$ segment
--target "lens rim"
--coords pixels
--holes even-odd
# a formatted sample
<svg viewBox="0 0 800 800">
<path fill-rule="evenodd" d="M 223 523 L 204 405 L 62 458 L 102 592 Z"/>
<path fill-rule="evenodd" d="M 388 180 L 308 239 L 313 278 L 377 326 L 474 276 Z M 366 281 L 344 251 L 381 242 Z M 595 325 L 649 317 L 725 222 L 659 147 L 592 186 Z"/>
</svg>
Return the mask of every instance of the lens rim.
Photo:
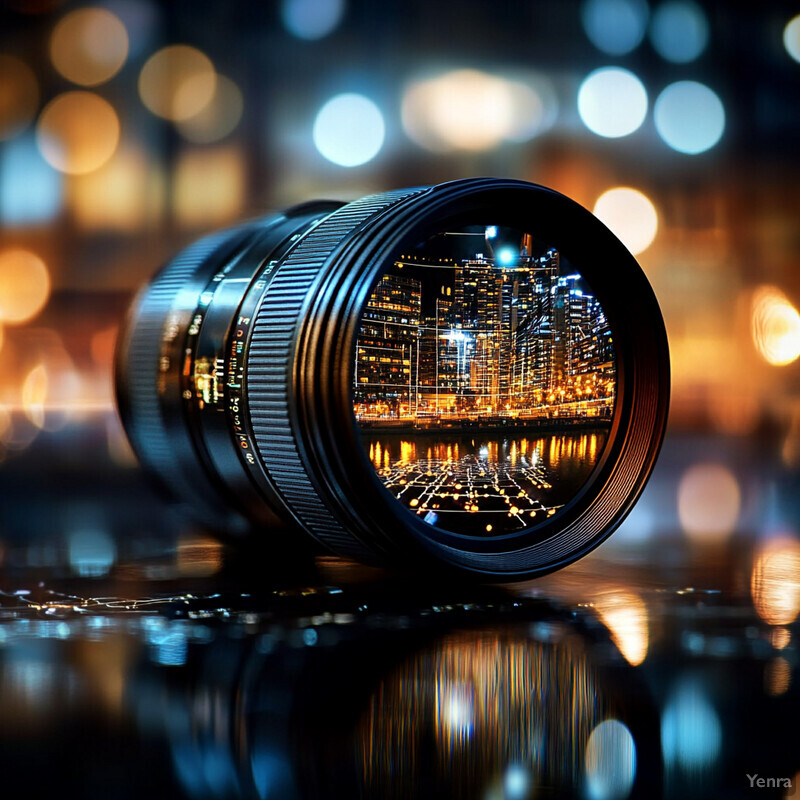
<svg viewBox="0 0 800 800">
<path fill-rule="evenodd" d="M 299 330 L 293 374 L 293 397 L 304 424 L 298 427 L 305 461 L 337 519 L 352 536 L 375 547 L 392 560 L 445 562 L 464 570 L 507 579 L 543 574 L 580 558 L 607 538 L 624 518 L 644 488 L 660 448 L 666 424 L 669 399 L 669 363 L 666 333 L 656 298 L 638 263 L 619 240 L 590 212 L 556 191 L 522 181 L 478 179 L 448 183 L 411 196 L 374 215 L 341 239 L 328 256 L 322 277 L 304 308 L 303 324 Z M 426 232 L 438 232 L 454 225 L 490 223 L 531 232 L 558 249 L 585 278 L 603 308 L 614 335 L 617 375 L 615 410 L 604 453 L 587 482 L 568 505 L 550 519 L 526 530 L 488 538 L 468 537 L 431 526 L 397 502 L 378 477 L 363 448 L 352 406 L 352 383 L 357 333 L 362 311 L 376 283 L 395 254 L 424 239 Z"/>
</svg>

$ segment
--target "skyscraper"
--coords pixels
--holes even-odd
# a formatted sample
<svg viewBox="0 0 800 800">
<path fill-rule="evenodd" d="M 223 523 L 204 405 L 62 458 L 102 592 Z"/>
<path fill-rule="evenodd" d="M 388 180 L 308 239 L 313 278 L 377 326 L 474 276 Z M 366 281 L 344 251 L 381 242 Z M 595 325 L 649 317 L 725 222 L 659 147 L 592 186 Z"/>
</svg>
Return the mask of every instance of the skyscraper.
<svg viewBox="0 0 800 800">
<path fill-rule="evenodd" d="M 417 421 L 445 415 L 451 418 L 482 416 L 508 417 L 549 415 L 550 406 L 613 397 L 616 378 L 612 335 L 598 300 L 586 292 L 582 277 L 577 273 L 562 275 L 560 254 L 552 248 L 539 255 L 528 255 L 535 246 L 533 238 L 521 237 L 518 253 L 506 267 L 481 254 L 452 262 L 452 267 L 419 264 L 413 276 L 386 274 L 377 285 L 363 313 L 357 344 L 354 390 L 356 413 L 381 417 L 412 417 Z M 564 405 L 564 415 L 579 413 L 579 407 Z"/>
<path fill-rule="evenodd" d="M 502 271 L 497 269 L 494 262 L 480 254 L 473 258 L 456 264 L 454 291 L 455 298 L 453 315 L 456 326 L 462 332 L 453 339 L 464 349 L 470 348 L 472 352 L 466 365 L 468 371 L 459 377 L 460 387 L 463 394 L 473 400 L 476 407 L 488 407 L 497 408 L 500 400 L 500 362 L 501 344 L 504 332 L 501 312 L 503 277 Z"/>
<path fill-rule="evenodd" d="M 395 415 L 411 411 L 415 400 L 414 393 L 419 356 L 419 338 L 422 309 L 422 281 L 404 276 L 385 274 L 373 291 L 362 315 L 356 350 L 354 373 L 354 402 L 372 407 L 374 412 Z"/>
</svg>

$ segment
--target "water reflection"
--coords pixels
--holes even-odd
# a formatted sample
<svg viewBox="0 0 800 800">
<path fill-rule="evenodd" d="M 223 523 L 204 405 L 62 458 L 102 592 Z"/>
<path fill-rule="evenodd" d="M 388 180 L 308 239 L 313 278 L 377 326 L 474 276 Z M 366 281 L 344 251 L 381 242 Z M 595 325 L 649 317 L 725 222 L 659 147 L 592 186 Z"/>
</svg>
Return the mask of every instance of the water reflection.
<svg viewBox="0 0 800 800">
<path fill-rule="evenodd" d="M 458 798 L 464 800 L 591 797 L 601 790 L 614 797 L 659 797 L 657 717 L 648 691 L 588 613 L 576 616 L 542 601 L 516 600 L 495 590 L 482 590 L 461 601 L 450 592 L 438 602 L 416 597 L 398 605 L 397 594 L 355 596 L 337 588 L 310 587 L 273 594 L 263 607 L 247 605 L 248 597 L 181 595 L 139 602 L 104 599 L 71 606 L 67 596 L 46 603 L 23 596 L 2 598 L 55 619 L 17 619 L 0 627 L 0 723 L 0 767 L 20 764 L 26 796 L 43 796 L 50 779 L 44 765 L 57 764 L 63 796 L 90 799 L 108 796 L 72 765 L 85 763 L 85 750 L 101 754 L 116 784 L 129 787 L 132 797 L 281 799 L 310 798 Z M 636 771 L 634 758 L 646 766 Z"/>
<path fill-rule="evenodd" d="M 625 724 L 615 719 L 609 719 L 602 722 L 592 731 L 586 750 L 586 794 L 590 800 L 623 800 L 629 796 L 636 775 L 636 745 L 633 737 Z"/>
<path fill-rule="evenodd" d="M 608 431 L 601 428 L 590 431 L 519 436 L 455 434 L 406 438 L 398 434 L 363 434 L 362 441 L 381 480 L 402 503 L 428 523 L 447 530 L 478 536 L 494 535 L 532 527 L 552 516 L 573 498 L 590 476 L 605 445 Z"/>
<path fill-rule="evenodd" d="M 599 685 L 596 667 L 587 659 L 581 641 L 567 637 L 548 645 L 517 634 L 486 632 L 462 632 L 443 639 L 413 656 L 380 683 L 360 724 L 357 745 L 363 771 L 364 788 L 369 797 L 396 798 L 409 796 L 408 786 L 428 786 L 437 793 L 459 797 L 481 797 L 480 788 L 502 783 L 510 768 L 519 771 L 513 782 L 536 786 L 558 786 L 563 792 L 577 791 L 582 775 L 582 761 L 575 755 L 583 752 L 592 730 L 602 718 L 609 701 Z"/>
<path fill-rule="evenodd" d="M 618 590 L 600 593 L 594 603 L 595 608 L 604 624 L 609 628 L 613 640 L 627 661 L 635 667 L 643 662 L 647 654 L 649 641 L 648 614 L 646 605 L 638 595 L 630 591 Z"/>
<path fill-rule="evenodd" d="M 694 786 L 702 786 L 715 767 L 722 751 L 723 730 L 719 715 L 711 699 L 708 683 L 695 675 L 679 680 L 668 696 L 662 716 L 661 731 L 663 756 L 669 785 L 677 791 Z"/>
<path fill-rule="evenodd" d="M 713 590 L 652 588 L 573 571 L 572 578 L 536 582 L 529 591 L 561 592 L 562 604 L 488 587 L 437 587 L 393 581 L 292 584 L 282 589 L 225 590 L 221 572 L 201 595 L 189 593 L 182 578 L 178 594 L 127 599 L 31 589 L 0 593 L 0 764 L 10 796 L 52 796 L 55 779 L 60 797 L 105 800 L 110 785 L 115 797 L 281 800 L 358 797 L 367 800 L 532 800 L 536 798 L 670 798 L 689 800 L 738 795 L 744 772 L 788 776 L 796 771 L 795 725 L 800 701 L 795 623 L 768 625 L 748 602 L 736 605 Z M 89 753 L 110 777 L 99 784 L 85 765 Z M 92 585 L 113 586 L 105 575 Z"/>
<path fill-rule="evenodd" d="M 751 576 L 751 592 L 755 608 L 760 617 L 772 625 L 786 625 L 792 623 L 800 611 L 800 542 L 790 537 L 779 537 L 764 544 L 756 554 Z"/>
</svg>

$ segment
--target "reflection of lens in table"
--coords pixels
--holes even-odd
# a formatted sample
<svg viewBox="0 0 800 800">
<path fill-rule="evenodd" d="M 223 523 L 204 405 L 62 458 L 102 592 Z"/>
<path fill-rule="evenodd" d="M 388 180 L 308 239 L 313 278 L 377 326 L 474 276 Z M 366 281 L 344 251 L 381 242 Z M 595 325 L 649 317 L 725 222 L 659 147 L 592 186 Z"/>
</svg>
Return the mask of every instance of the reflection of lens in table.
<svg viewBox="0 0 800 800">
<path fill-rule="evenodd" d="M 366 434 L 361 438 L 380 479 L 399 500 L 428 523 L 447 530 L 472 535 L 496 535 L 532 527 L 553 515 L 574 497 L 589 477 L 605 445 L 608 430 L 599 427 L 566 432 L 531 431 L 528 436 L 449 434 L 409 436 L 383 433 Z"/>
<path fill-rule="evenodd" d="M 557 797 L 576 796 L 581 780 L 585 745 L 608 705 L 608 693 L 579 638 L 564 638 L 558 623 L 547 623 L 556 642 L 535 642 L 514 632 L 459 631 L 411 657 L 383 679 L 361 721 L 356 742 L 363 766 L 364 796 L 394 798 L 417 796 L 523 798 L 541 796 L 536 789 L 558 787 Z M 434 790 L 418 795 L 401 791 L 411 786 Z"/>
</svg>

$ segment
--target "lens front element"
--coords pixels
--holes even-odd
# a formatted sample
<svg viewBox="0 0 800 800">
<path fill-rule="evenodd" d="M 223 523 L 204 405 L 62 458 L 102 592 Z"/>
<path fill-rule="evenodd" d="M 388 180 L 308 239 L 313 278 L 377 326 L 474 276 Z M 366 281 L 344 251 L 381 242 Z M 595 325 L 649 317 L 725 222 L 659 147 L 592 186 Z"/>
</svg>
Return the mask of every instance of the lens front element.
<svg viewBox="0 0 800 800">
<path fill-rule="evenodd" d="M 583 277 L 559 251 L 529 233 L 495 224 L 441 232 L 400 254 L 380 278 L 361 314 L 353 376 L 354 411 L 364 446 L 383 484 L 403 505 L 432 526 L 470 536 L 498 536 L 530 528 L 557 514 L 587 481 L 606 445 L 614 409 L 616 369 L 612 331 L 601 306 Z"/>
</svg>

